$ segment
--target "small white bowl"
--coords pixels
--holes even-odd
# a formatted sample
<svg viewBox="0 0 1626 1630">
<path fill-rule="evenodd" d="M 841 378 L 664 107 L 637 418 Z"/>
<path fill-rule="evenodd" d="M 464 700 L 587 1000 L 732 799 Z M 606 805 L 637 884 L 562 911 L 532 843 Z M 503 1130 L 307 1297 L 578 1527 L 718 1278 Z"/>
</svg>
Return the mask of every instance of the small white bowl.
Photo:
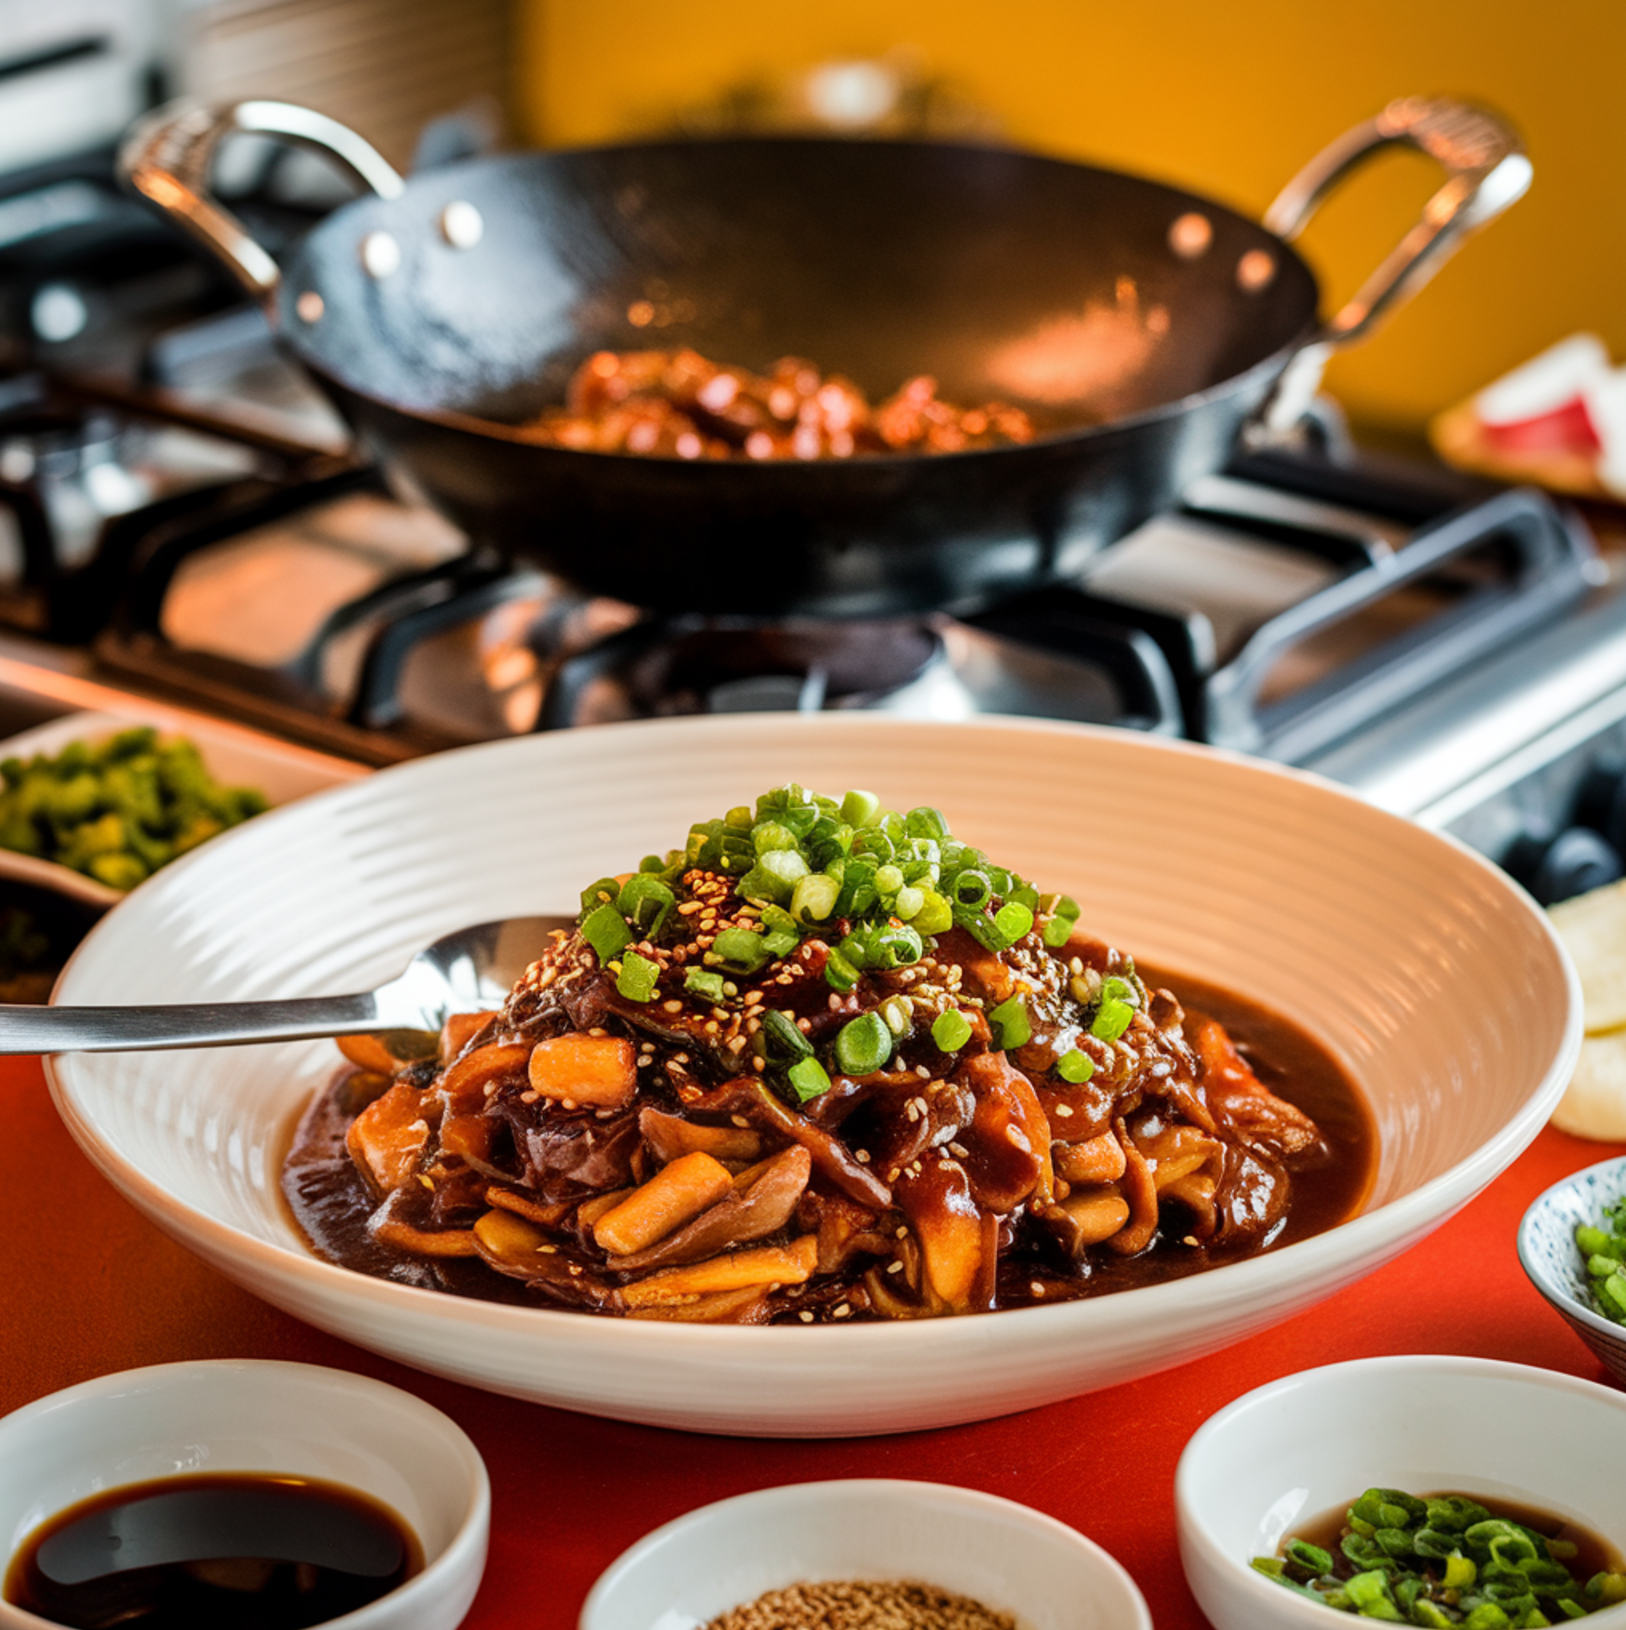
<svg viewBox="0 0 1626 1630">
<path fill-rule="evenodd" d="M 154 703 L 115 711 L 73 712 L 0 742 L 0 758 L 53 757 L 74 741 L 98 741 L 130 728 L 153 727 L 166 736 L 184 736 L 197 744 L 209 773 L 223 785 L 257 787 L 274 807 L 366 775 L 366 768 L 226 723 Z M 127 894 L 56 862 L 0 848 L 0 877 L 49 889 L 85 904 L 107 907 L 120 902 Z"/>
<path fill-rule="evenodd" d="M 1015 1617 L 1020 1630 L 1151 1630 L 1151 1614 L 1129 1575 L 1106 1551 L 1067 1525 L 1015 1502 L 980 1492 L 929 1482 L 873 1479 L 806 1483 L 767 1489 L 703 1507 L 654 1531 L 622 1555 L 598 1580 L 583 1606 L 578 1630 L 696 1630 L 721 1613 L 798 1582 L 915 1580 L 960 1594 Z"/>
<path fill-rule="evenodd" d="M 179 1363 L 116 1373 L 45 1397 L 0 1420 L 0 1543 L 8 1559 L 35 1529 L 58 1512 L 106 1490 L 168 1476 L 229 1472 L 267 1472 L 316 1478 L 348 1486 L 384 1504 L 404 1519 L 422 1544 L 425 1568 L 402 1586 L 358 1610 L 327 1622 L 336 1630 L 454 1630 L 468 1612 L 483 1573 L 489 1529 L 489 1480 L 482 1460 L 468 1437 L 443 1414 L 404 1391 L 346 1372 L 295 1363 L 244 1360 Z M 50 1630 L 49 1621 L 0 1601 L 0 1630 Z"/>
<path fill-rule="evenodd" d="M 1278 1585 L 1249 1566 L 1251 1557 L 1274 1554 L 1283 1539 L 1324 1514 L 1352 1503 L 1368 1487 L 1396 1488 L 1420 1495 L 1451 1491 L 1532 1506 L 1576 1521 L 1626 1551 L 1626 1507 L 1621 1503 L 1621 1466 L 1626 1463 L 1626 1396 L 1567 1374 L 1488 1360 L 1439 1355 L 1364 1359 L 1291 1375 L 1246 1394 L 1215 1415 L 1191 1438 L 1178 1464 L 1175 1493 L 1181 1559 L 1194 1596 L 1217 1630 L 1327 1630 L 1329 1610 Z M 1626 1605 L 1589 1615 L 1584 1623 L 1599 1630 L 1626 1627 Z"/>
</svg>

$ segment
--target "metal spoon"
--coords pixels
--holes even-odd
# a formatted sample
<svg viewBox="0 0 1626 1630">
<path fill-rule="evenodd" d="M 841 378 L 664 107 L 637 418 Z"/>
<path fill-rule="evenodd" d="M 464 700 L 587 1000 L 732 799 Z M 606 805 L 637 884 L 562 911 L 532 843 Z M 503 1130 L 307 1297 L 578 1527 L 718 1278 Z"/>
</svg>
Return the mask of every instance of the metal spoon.
<svg viewBox="0 0 1626 1630">
<path fill-rule="evenodd" d="M 526 969 L 548 945 L 551 931 L 573 926 L 573 918 L 533 916 L 479 924 L 444 935 L 415 956 L 401 975 L 370 992 L 347 995 L 228 1003 L 104 1007 L 0 1005 L 0 1054 L 168 1049 L 322 1037 L 361 1032 L 380 1033 L 389 1047 L 394 1032 L 438 1032 L 448 1013 L 497 1007 Z M 396 1056 L 415 1056 L 410 1038 L 393 1038 L 407 1049 Z"/>
</svg>

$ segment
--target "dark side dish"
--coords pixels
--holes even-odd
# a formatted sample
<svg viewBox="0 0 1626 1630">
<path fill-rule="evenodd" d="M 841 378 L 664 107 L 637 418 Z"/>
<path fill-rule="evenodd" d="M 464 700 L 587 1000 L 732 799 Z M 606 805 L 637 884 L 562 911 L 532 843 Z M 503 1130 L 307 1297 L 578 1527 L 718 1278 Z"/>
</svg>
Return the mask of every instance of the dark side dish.
<svg viewBox="0 0 1626 1630">
<path fill-rule="evenodd" d="M 1370 1619 L 1434 1627 L 1463 1626 L 1467 1630 L 1524 1630 L 1564 1623 L 1626 1600 L 1626 1579 L 1619 1556 L 1597 1536 L 1553 1515 L 1499 1501 L 1484 1502 L 1455 1492 L 1420 1498 L 1396 1489 L 1371 1488 L 1346 1510 L 1311 1526 L 1313 1531 L 1287 1540 L 1278 1556 L 1254 1558 L 1253 1566 L 1280 1583 L 1331 1608 Z"/>
<path fill-rule="evenodd" d="M 593 353 L 578 367 L 569 384 L 565 407 L 548 410 L 519 428 L 528 439 L 580 450 L 698 459 L 809 460 L 892 453 L 945 453 L 1032 441 L 1035 429 L 1023 410 L 998 401 L 964 409 L 939 398 L 935 379 L 923 374 L 907 381 L 891 396 L 873 406 L 854 383 L 795 356 L 779 360 L 768 375 L 709 360 L 691 349 Z"/>
<path fill-rule="evenodd" d="M 1200 986 L 1176 991 L 1079 927 L 1079 904 L 1037 888 L 953 835 L 935 808 L 890 813 L 863 791 L 835 800 L 789 785 L 691 829 L 686 846 L 584 889 L 579 922 L 530 967 L 499 1012 L 452 1016 L 416 1060 L 392 1056 L 375 1036 L 340 1044 L 355 1065 L 306 1111 L 284 1171 L 284 1193 L 316 1251 L 330 1260 L 408 1283 L 548 1307 L 643 1318 L 746 1323 L 930 1317 L 1058 1301 L 1198 1270 L 1333 1225 L 1360 1205 L 1375 1150 L 1369 1119 L 1342 1071 L 1309 1037 L 1250 1003 Z"/>
</svg>

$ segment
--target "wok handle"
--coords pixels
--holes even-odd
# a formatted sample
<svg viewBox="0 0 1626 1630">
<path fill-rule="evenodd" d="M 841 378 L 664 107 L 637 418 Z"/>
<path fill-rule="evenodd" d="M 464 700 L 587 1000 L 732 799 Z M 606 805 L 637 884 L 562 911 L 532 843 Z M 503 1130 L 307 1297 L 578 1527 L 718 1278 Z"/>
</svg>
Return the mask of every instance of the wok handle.
<svg viewBox="0 0 1626 1630">
<path fill-rule="evenodd" d="M 1296 237 L 1334 186 L 1372 155 L 1392 145 L 1406 145 L 1434 159 L 1447 173 L 1447 180 L 1425 205 L 1420 219 L 1341 310 L 1321 325 L 1316 346 L 1340 346 L 1364 336 L 1389 308 L 1427 281 L 1470 231 L 1492 219 L 1520 197 L 1529 186 L 1533 169 L 1515 130 L 1493 113 L 1451 100 L 1412 97 L 1392 101 L 1379 115 L 1346 133 L 1311 161 L 1281 192 L 1264 216 L 1265 227 L 1286 241 Z"/>
<path fill-rule="evenodd" d="M 232 213 L 209 195 L 209 164 L 220 139 L 231 132 L 245 132 L 276 136 L 327 155 L 376 194 L 388 198 L 399 196 L 405 186 L 399 174 L 370 144 L 341 123 L 310 109 L 275 101 L 247 100 L 213 107 L 184 100 L 156 110 L 133 126 L 121 145 L 117 163 L 120 179 L 213 253 L 253 297 L 266 302 L 275 292 L 282 276 L 276 262 Z"/>
</svg>

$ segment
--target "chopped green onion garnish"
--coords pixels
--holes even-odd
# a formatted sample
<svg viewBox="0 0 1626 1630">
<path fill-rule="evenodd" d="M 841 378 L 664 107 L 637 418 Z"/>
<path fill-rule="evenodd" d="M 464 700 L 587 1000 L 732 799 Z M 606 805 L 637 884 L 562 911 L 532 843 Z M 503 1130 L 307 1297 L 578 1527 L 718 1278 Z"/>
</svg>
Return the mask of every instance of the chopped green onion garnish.
<svg viewBox="0 0 1626 1630">
<path fill-rule="evenodd" d="M 1348 1595 L 1358 1608 L 1364 1610 L 1381 1601 L 1388 1601 L 1390 1594 L 1385 1573 L 1375 1570 L 1357 1574 L 1347 1581 L 1344 1587 Z"/>
<path fill-rule="evenodd" d="M 751 831 L 753 846 L 758 855 L 776 851 L 796 851 L 798 847 L 797 835 L 786 826 L 776 821 L 759 822 Z"/>
<path fill-rule="evenodd" d="M 753 973 L 772 958 L 762 936 L 749 929 L 731 928 L 717 934 L 710 951 L 719 964 L 730 971 L 747 974 Z"/>
<path fill-rule="evenodd" d="M 585 916 L 604 904 L 615 904 L 623 887 L 617 878 L 605 877 L 596 881 L 583 890 L 580 897 L 582 914 Z"/>
<path fill-rule="evenodd" d="M 856 828 L 868 825 L 879 810 L 880 801 L 873 793 L 855 789 L 847 792 L 840 807 L 841 820 L 846 824 Z"/>
<path fill-rule="evenodd" d="M 596 953 L 601 965 L 607 964 L 632 942 L 633 937 L 619 911 L 612 904 L 603 904 L 592 910 L 582 922 L 581 929 L 583 937 Z"/>
<path fill-rule="evenodd" d="M 1289 1541 L 1285 1548 L 1286 1559 L 1319 1574 L 1331 1571 L 1335 1560 L 1327 1551 L 1305 1540 L 1295 1538 Z"/>
<path fill-rule="evenodd" d="M 1013 996 L 989 1011 L 988 1018 L 991 1024 L 996 1027 L 997 1044 L 1001 1049 L 1008 1050 L 1022 1046 L 1031 1038 L 1032 1031 L 1031 1022 L 1026 1008 L 1020 997 Z"/>
<path fill-rule="evenodd" d="M 779 1053 L 792 1059 L 811 1057 L 814 1049 L 796 1024 L 776 1009 L 765 1009 L 761 1015 L 761 1028 L 771 1047 L 777 1049 Z"/>
<path fill-rule="evenodd" d="M 834 1046 L 835 1061 L 844 1073 L 854 1076 L 868 1075 L 882 1068 L 890 1058 L 893 1048 L 893 1035 L 880 1015 L 872 1011 L 851 1020 L 838 1032 Z"/>
<path fill-rule="evenodd" d="M 846 993 L 855 987 L 860 977 L 860 972 L 839 950 L 832 948 L 825 964 L 825 978 L 828 985 L 838 993 Z"/>
<path fill-rule="evenodd" d="M 1135 1010 L 1128 1002 L 1119 998 L 1106 996 L 1104 985 L 1102 1001 L 1091 1024 L 1091 1034 L 1098 1039 L 1109 1042 L 1115 1041 L 1125 1033 L 1133 1019 Z"/>
<path fill-rule="evenodd" d="M 905 818 L 905 830 L 910 837 L 923 838 L 939 841 L 947 837 L 949 832 L 948 824 L 940 811 L 930 806 L 919 806 L 910 811 Z"/>
<path fill-rule="evenodd" d="M 918 932 L 924 935 L 933 935 L 945 932 L 953 925 L 952 908 L 948 900 L 939 893 L 932 891 L 924 891 L 924 902 L 920 909 L 907 919 Z"/>
<path fill-rule="evenodd" d="M 615 903 L 620 914 L 635 924 L 647 940 L 658 937 L 675 908 L 676 902 L 673 892 L 661 879 L 651 874 L 641 872 L 634 875 L 620 891 Z"/>
<path fill-rule="evenodd" d="M 1020 902 L 1007 901 L 994 916 L 994 925 L 1009 944 L 1014 944 L 1031 930 L 1034 922 L 1034 914 L 1030 907 Z"/>
<path fill-rule="evenodd" d="M 635 952 L 628 951 L 623 958 L 616 984 L 617 992 L 625 998 L 642 1003 L 653 999 L 660 970 L 659 964 Z"/>
<path fill-rule="evenodd" d="M 1062 1080 L 1071 1084 L 1081 1084 L 1088 1081 L 1093 1075 L 1095 1068 L 1093 1061 L 1084 1053 L 1077 1049 L 1072 1049 L 1057 1060 L 1055 1067 L 1056 1073 Z"/>
<path fill-rule="evenodd" d="M 977 910 L 988 901 L 993 892 L 993 885 L 986 873 L 975 869 L 969 869 L 956 874 L 951 889 L 952 903 L 969 911 Z"/>
<path fill-rule="evenodd" d="M 923 942 L 920 935 L 911 925 L 887 921 L 879 923 L 861 924 L 842 940 L 839 949 L 841 955 L 856 968 L 863 970 L 891 969 L 917 962 L 923 954 Z"/>
<path fill-rule="evenodd" d="M 723 975 L 715 971 L 690 967 L 685 976 L 685 990 L 700 996 L 714 1005 L 722 1002 L 725 996 Z"/>
<path fill-rule="evenodd" d="M 801 1102 L 807 1102 L 830 1090 L 831 1079 L 817 1058 L 809 1056 L 798 1060 L 787 1072 L 787 1079 Z"/>
<path fill-rule="evenodd" d="M 932 1025 L 931 1034 L 934 1042 L 941 1051 L 948 1053 L 957 1052 L 971 1039 L 972 1027 L 964 1013 L 956 1009 L 948 1009 L 939 1015 Z"/>
<path fill-rule="evenodd" d="M 1474 1561 L 1458 1552 L 1454 1552 L 1444 1559 L 1445 1565 L 1442 1583 L 1445 1588 L 1459 1590 L 1467 1588 L 1475 1582 L 1477 1575 L 1477 1569 Z"/>
<path fill-rule="evenodd" d="M 792 893 L 789 910 L 798 923 L 811 924 L 827 920 L 833 912 L 841 887 L 840 881 L 822 872 L 811 874 L 797 882 Z"/>
</svg>

